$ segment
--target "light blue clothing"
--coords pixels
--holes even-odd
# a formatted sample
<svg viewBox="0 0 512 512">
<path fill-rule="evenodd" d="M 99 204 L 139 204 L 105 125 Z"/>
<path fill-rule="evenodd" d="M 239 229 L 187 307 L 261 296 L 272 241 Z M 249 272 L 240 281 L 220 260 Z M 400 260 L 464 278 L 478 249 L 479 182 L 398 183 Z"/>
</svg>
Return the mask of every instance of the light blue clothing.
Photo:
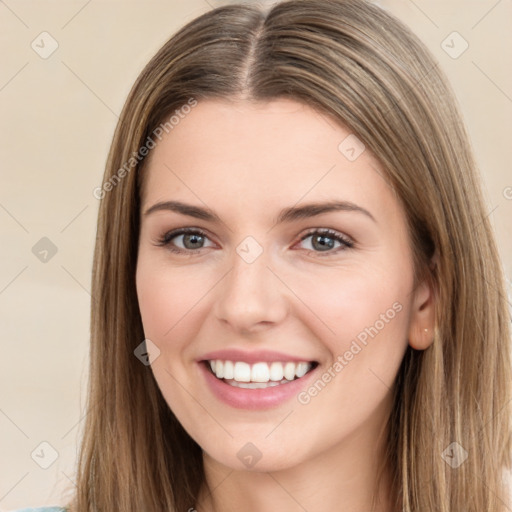
<svg viewBox="0 0 512 512">
<path fill-rule="evenodd" d="M 45 507 L 28 508 L 20 509 L 12 511 L 10 512 L 66 512 L 66 509 L 58 506 L 43 506 Z"/>
</svg>

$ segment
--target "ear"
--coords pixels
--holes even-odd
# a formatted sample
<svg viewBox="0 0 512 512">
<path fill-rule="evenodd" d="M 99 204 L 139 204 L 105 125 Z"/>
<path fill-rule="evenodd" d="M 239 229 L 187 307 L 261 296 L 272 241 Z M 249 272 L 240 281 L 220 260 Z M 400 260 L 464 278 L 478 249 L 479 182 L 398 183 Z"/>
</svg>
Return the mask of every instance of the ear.
<svg viewBox="0 0 512 512">
<path fill-rule="evenodd" d="M 411 309 L 409 331 L 408 335 L 409 345 L 416 350 L 424 350 L 430 346 L 434 340 L 435 318 L 435 292 L 431 279 L 425 278 L 417 287 L 414 291 Z M 431 269 L 434 268 L 437 262 L 432 259 Z"/>
</svg>

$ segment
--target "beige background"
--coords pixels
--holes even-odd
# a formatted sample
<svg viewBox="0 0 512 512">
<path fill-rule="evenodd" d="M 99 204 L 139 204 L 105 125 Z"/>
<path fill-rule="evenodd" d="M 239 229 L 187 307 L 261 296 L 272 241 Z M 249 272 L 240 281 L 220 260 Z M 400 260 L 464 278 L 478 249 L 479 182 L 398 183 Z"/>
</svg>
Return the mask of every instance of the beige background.
<svg viewBox="0 0 512 512">
<path fill-rule="evenodd" d="M 73 475 L 80 422 L 84 415 L 84 394 L 87 372 L 91 267 L 98 202 L 91 193 L 101 182 L 105 159 L 118 116 L 130 87 L 145 63 L 176 29 L 199 14 L 226 2 L 200 0 L 155 2 L 87 1 L 8 1 L 0 2 L 0 40 L 2 46 L 0 72 L 1 161 L 0 216 L 1 239 L 0 296 L 1 353 L 0 362 L 0 512 L 23 506 L 65 503 L 59 495 L 65 486 L 73 488 Z M 403 19 L 433 51 L 451 80 L 463 110 L 483 176 L 489 215 L 494 224 L 506 274 L 512 277 L 512 175 L 510 171 L 512 120 L 511 32 L 512 1 L 480 0 L 431 2 L 423 0 L 383 0 L 378 3 Z M 31 250 L 42 237 L 50 239 L 58 251 L 42 263 Z M 50 36 L 38 36 L 46 30 L 59 45 L 54 53 L 43 59 L 31 46 L 32 42 L 40 53 L 51 49 Z M 449 51 L 459 53 L 465 42 L 456 35 L 446 39 L 455 30 L 470 46 L 456 59 L 446 53 L 442 42 L 454 47 Z M 59 456 L 47 470 L 38 465 L 51 462 L 52 448 Z"/>
</svg>

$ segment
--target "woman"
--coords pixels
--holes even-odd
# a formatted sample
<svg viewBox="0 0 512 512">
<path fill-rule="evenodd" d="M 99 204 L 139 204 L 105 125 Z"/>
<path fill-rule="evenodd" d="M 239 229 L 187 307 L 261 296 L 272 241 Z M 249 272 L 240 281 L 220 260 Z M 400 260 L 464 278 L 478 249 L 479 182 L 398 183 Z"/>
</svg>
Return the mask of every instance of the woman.
<svg viewBox="0 0 512 512">
<path fill-rule="evenodd" d="M 101 200 L 94 265 L 89 406 L 78 467 L 76 495 L 68 505 L 68 511 L 163 511 L 300 510 L 502 512 L 510 509 L 502 476 L 510 464 L 510 331 L 501 266 L 483 201 L 470 145 L 446 79 L 424 46 L 396 19 L 372 4 L 356 0 L 292 0 L 265 10 L 248 6 L 221 7 L 195 19 L 170 39 L 140 74 L 126 102 L 113 140 L 102 187 L 95 192 Z"/>
</svg>

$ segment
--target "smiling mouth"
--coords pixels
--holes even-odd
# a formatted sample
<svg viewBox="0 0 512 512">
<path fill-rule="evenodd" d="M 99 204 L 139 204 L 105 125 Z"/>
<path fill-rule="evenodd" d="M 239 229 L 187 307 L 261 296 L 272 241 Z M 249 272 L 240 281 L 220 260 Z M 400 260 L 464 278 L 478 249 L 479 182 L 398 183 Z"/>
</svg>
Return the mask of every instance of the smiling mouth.
<svg viewBox="0 0 512 512">
<path fill-rule="evenodd" d="M 234 387 L 250 389 L 259 389 L 287 384 L 301 378 L 316 368 L 319 363 L 315 361 L 307 362 L 260 362 L 253 364 L 240 361 L 218 360 L 206 360 L 202 362 L 213 375 L 218 379 Z"/>
</svg>

